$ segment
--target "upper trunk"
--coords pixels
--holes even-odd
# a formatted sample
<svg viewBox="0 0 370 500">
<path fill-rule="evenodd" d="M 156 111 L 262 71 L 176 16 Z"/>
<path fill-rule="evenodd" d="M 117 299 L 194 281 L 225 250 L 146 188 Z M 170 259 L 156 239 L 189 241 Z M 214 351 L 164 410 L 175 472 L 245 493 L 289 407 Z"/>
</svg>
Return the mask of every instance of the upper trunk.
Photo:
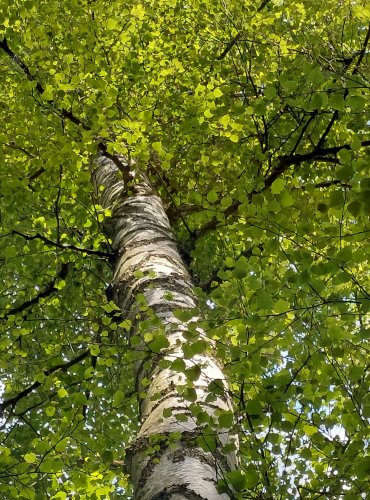
<svg viewBox="0 0 370 500">
<path fill-rule="evenodd" d="M 95 187 L 105 186 L 100 198 L 101 205 L 112 208 L 112 216 L 106 229 L 117 255 L 112 284 L 113 298 L 125 316 L 132 321 L 131 338 L 136 336 L 135 348 L 143 353 L 135 364 L 135 376 L 141 419 L 141 429 L 128 454 L 128 466 L 134 485 L 134 497 L 141 500 L 158 499 L 225 499 L 230 495 L 217 492 L 216 482 L 236 466 L 235 450 L 230 445 L 228 451 L 223 447 L 233 441 L 227 429 L 223 429 L 217 424 L 220 412 L 232 412 L 226 382 L 218 362 L 211 354 L 212 344 L 203 330 L 195 326 L 196 318 L 185 321 L 179 319 L 179 310 L 194 310 L 196 303 L 190 276 L 179 255 L 171 228 L 160 198 L 154 194 L 149 184 L 143 181 L 130 187 L 130 195 L 115 164 L 109 159 L 100 156 L 94 175 Z"/>
</svg>

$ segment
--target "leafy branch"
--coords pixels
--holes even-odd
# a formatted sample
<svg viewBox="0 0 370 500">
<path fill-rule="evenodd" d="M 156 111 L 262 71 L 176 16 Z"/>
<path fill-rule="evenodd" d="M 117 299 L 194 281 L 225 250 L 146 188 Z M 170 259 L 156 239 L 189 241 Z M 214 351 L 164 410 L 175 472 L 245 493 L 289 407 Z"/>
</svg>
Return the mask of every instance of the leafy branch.
<svg viewBox="0 0 370 500">
<path fill-rule="evenodd" d="M 201 288 L 204 293 L 210 293 L 213 288 L 213 284 L 215 286 L 220 285 L 223 281 L 218 275 L 219 271 L 224 268 L 217 267 L 209 273 L 209 277 L 205 280 L 201 280 L 195 276 L 192 277 L 196 285 Z M 258 244 L 260 245 L 255 245 L 249 248 L 242 252 L 238 256 L 238 258 L 243 257 L 248 259 L 253 255 L 253 251 L 257 249 L 261 252 L 263 251 L 263 244 Z"/>
<path fill-rule="evenodd" d="M 57 274 L 36 296 L 31 299 L 24 302 L 20 305 L 10 309 L 3 315 L 3 319 L 6 319 L 11 316 L 19 313 L 38 303 L 41 299 L 47 297 L 58 290 L 55 285 L 58 279 L 65 279 L 70 269 L 71 263 L 63 263 L 60 270 Z"/>
<path fill-rule="evenodd" d="M 241 37 L 242 36 L 242 32 L 238 32 L 231 41 L 229 41 L 222 53 L 218 56 L 215 59 L 219 61 L 224 59 L 233 47 Z M 261 12 L 264 8 L 269 2 L 271 0 L 263 0 L 260 6 L 258 7 L 257 12 Z"/>
<path fill-rule="evenodd" d="M 350 144 L 345 144 L 343 145 L 325 148 L 316 148 L 310 152 L 301 154 L 286 155 L 280 156 L 280 160 L 279 163 L 273 171 L 265 178 L 264 185 L 261 189 L 253 189 L 248 195 L 248 199 L 250 199 L 254 196 L 261 193 L 270 188 L 274 181 L 280 177 L 283 173 L 287 171 L 290 166 L 299 166 L 302 162 L 325 161 L 336 162 L 332 155 L 335 155 L 343 150 L 351 150 Z M 211 219 L 195 232 L 194 245 L 197 238 L 198 238 L 210 231 L 216 229 L 218 222 L 218 218 L 214 217 Z M 236 200 L 223 212 L 226 218 L 234 214 L 242 203 L 238 200 Z M 361 141 L 361 147 L 366 147 L 370 146 L 370 140 Z M 326 187 L 329 185 L 325 182 L 322 186 L 320 184 L 314 187 Z"/>
<path fill-rule="evenodd" d="M 10 406 L 13 410 L 19 401 L 20 401 L 36 389 L 42 385 L 42 382 L 37 381 L 32 384 L 20 392 L 16 395 L 4 401 L 0 405 L 0 415 L 3 415 L 5 409 Z M 78 363 L 90 355 L 90 351 L 86 350 L 81 353 L 77 356 L 69 361 L 65 363 L 61 363 L 43 371 L 42 373 L 46 376 L 48 376 L 55 372 L 60 370 L 64 372 L 74 365 Z"/>
<path fill-rule="evenodd" d="M 10 141 L 8 144 L 7 142 L 1 143 L 5 146 L 9 148 L 17 150 L 22 152 L 30 158 L 34 158 L 37 156 L 26 149 L 19 146 L 13 141 Z"/>
<path fill-rule="evenodd" d="M 35 89 L 42 98 L 45 90 L 42 84 L 37 80 L 23 60 L 16 55 L 9 46 L 6 38 L 4 37 L 0 42 L 0 47 L 18 66 L 23 72 L 29 81 L 36 83 Z M 124 164 L 117 155 L 109 153 L 107 146 L 102 140 L 97 144 L 104 157 L 111 159 L 122 174 L 124 182 L 127 183 L 131 180 L 129 166 Z M 54 109 L 62 119 L 68 120 L 78 126 L 87 131 L 91 131 L 91 128 L 87 124 L 83 122 L 70 111 L 64 108 L 59 108 L 55 101 L 51 99 L 44 99 L 44 101 Z"/>
<path fill-rule="evenodd" d="M 228 43 L 223 51 L 220 55 L 216 57 L 216 61 L 217 59 L 219 61 L 224 59 L 236 43 L 241 37 L 241 32 L 238 32 L 234 38 Z"/>
<path fill-rule="evenodd" d="M 352 71 L 352 76 L 356 75 L 358 72 L 364 56 L 366 52 L 370 37 L 370 23 L 366 34 L 364 43 L 361 51 L 356 53 L 350 60 L 346 67 L 347 69 L 355 57 L 358 55 L 359 57 Z M 329 122 L 318 143 L 317 147 L 320 148 L 325 144 L 325 141 L 331 130 L 335 122 L 340 116 L 339 110 L 335 110 Z M 343 95 L 343 101 L 347 97 L 350 89 L 346 88 Z"/>
<path fill-rule="evenodd" d="M 20 232 L 14 229 L 10 234 L 15 234 L 20 236 L 28 241 L 38 239 L 42 241 L 47 245 L 53 246 L 65 250 L 71 250 L 84 253 L 88 255 L 93 255 L 104 258 L 112 259 L 114 256 L 114 252 L 108 252 L 80 247 L 72 244 L 64 244 L 53 241 L 38 233 L 35 235 L 28 235 Z"/>
<path fill-rule="evenodd" d="M 329 155 L 334 155 L 338 153 L 342 150 L 351 150 L 351 146 L 350 144 L 343 145 L 325 148 L 315 148 L 312 152 L 302 154 L 288 155 L 281 157 L 281 164 L 280 168 L 286 168 L 293 165 L 298 165 L 303 162 L 308 161 L 316 161 L 319 157 L 321 161 L 324 161 L 325 157 Z M 366 147 L 370 146 L 370 140 L 361 141 L 361 147 Z"/>
<path fill-rule="evenodd" d="M 358 53 L 359 57 L 352 72 L 353 75 L 357 74 L 360 66 L 367 51 L 367 49 L 370 39 L 370 24 L 369 22 L 368 28 L 363 45 L 361 50 L 359 54 Z"/>
</svg>

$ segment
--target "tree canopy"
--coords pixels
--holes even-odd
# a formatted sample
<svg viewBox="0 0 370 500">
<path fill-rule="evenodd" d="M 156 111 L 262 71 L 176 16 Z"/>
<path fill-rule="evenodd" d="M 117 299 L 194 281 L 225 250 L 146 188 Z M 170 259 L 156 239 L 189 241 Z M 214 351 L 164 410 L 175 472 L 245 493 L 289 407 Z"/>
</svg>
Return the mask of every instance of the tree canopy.
<svg viewBox="0 0 370 500">
<path fill-rule="evenodd" d="M 183 0 L 4 0 L 0 14 L 0 119 L 0 214 L 1 218 L 0 373 L 2 396 L 0 430 L 0 492 L 2 498 L 56 499 L 130 498 L 130 483 L 124 467 L 124 451 L 132 443 L 139 425 L 132 368 L 137 356 L 135 336 L 128 340 L 129 322 L 111 301 L 109 284 L 114 253 L 102 227 L 110 211 L 99 205 L 91 180 L 92 165 L 100 151 L 117 162 L 120 154 L 142 168 L 164 202 L 182 257 L 190 272 L 198 295 L 201 326 L 215 343 L 215 356 L 222 361 L 236 412 L 220 414 L 223 427 L 234 427 L 240 438 L 240 469 L 227 475 L 237 498 L 366 498 L 370 491 L 369 427 L 370 411 L 369 373 L 370 135 L 370 4 L 364 0 L 289 1 Z M 205 345 L 190 336 L 186 356 L 202 353 Z M 161 349 L 161 339 L 146 332 L 147 353 Z"/>
</svg>

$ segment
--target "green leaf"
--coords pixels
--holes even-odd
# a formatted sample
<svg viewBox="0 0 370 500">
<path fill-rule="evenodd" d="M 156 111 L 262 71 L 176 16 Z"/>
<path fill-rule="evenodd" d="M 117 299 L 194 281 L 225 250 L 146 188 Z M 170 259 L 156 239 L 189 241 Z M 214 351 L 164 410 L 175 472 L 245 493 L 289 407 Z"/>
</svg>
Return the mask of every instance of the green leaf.
<svg viewBox="0 0 370 500">
<path fill-rule="evenodd" d="M 37 374 L 36 373 L 35 380 L 36 381 L 42 384 L 45 380 L 46 378 L 46 376 L 44 372 L 41 372 Z"/>
<path fill-rule="evenodd" d="M 254 115 L 255 114 L 260 115 L 264 115 L 266 112 L 266 103 L 264 99 L 260 98 L 253 102 Z"/>
<path fill-rule="evenodd" d="M 343 111 L 344 111 L 345 106 L 344 103 L 344 98 L 342 94 L 334 93 L 336 94 L 331 95 L 329 99 L 329 104 L 334 110 Z"/>
<path fill-rule="evenodd" d="M 289 302 L 288 302 L 283 299 L 278 299 L 275 303 L 273 307 L 273 311 L 278 314 L 281 313 L 285 312 L 290 309 L 290 305 Z"/>
<path fill-rule="evenodd" d="M 62 460 L 58 458 L 54 458 L 50 457 L 51 458 L 47 458 L 41 462 L 40 467 L 40 471 L 46 473 L 55 473 L 59 472 L 64 469 L 63 468 L 64 465 Z"/>
<path fill-rule="evenodd" d="M 344 166 L 336 171 L 336 175 L 338 179 L 345 181 L 349 179 L 353 176 L 354 172 L 352 166 L 347 164 L 347 165 Z"/>
<path fill-rule="evenodd" d="M 117 22 L 114 18 L 109 18 L 111 19 L 108 19 L 106 26 L 109 31 L 113 30 L 117 27 L 118 23 Z"/>
<path fill-rule="evenodd" d="M 356 217 L 361 211 L 361 203 L 357 200 L 355 200 L 348 205 L 348 210 L 352 215 Z"/>
<path fill-rule="evenodd" d="M 27 463 L 35 463 L 37 461 L 37 457 L 35 453 L 28 453 L 24 455 L 24 458 Z"/>
<path fill-rule="evenodd" d="M 330 206 L 324 203 L 318 203 L 317 207 L 319 212 L 323 213 L 327 213 L 330 207 L 328 207 Z"/>
<path fill-rule="evenodd" d="M 17 255 L 17 251 L 16 247 L 12 246 L 7 246 L 6 248 L 2 250 L 2 254 L 5 259 L 12 258 L 16 256 Z"/>
<path fill-rule="evenodd" d="M 367 101 L 364 97 L 355 95 L 353 96 L 349 95 L 346 99 L 346 105 L 348 106 L 355 112 L 361 111 L 366 107 Z"/>
<path fill-rule="evenodd" d="M 221 199 L 221 205 L 223 208 L 227 208 L 232 205 L 233 201 L 232 197 L 227 195 Z"/>
<path fill-rule="evenodd" d="M 46 84 L 45 89 L 41 96 L 43 100 L 48 101 L 49 101 L 53 99 L 54 89 L 51 85 L 47 85 Z"/>
<path fill-rule="evenodd" d="M 191 387 L 190 387 L 186 389 L 183 395 L 185 399 L 189 401 L 194 402 L 197 400 L 197 394 L 195 389 Z"/>
<path fill-rule="evenodd" d="M 90 346 L 90 354 L 93 356 L 98 356 L 100 352 L 100 346 L 98 344 L 94 344 Z"/>
<path fill-rule="evenodd" d="M 247 480 L 244 474 L 240 471 L 235 470 L 237 471 L 232 471 L 227 474 L 227 479 L 233 489 L 237 491 L 241 491 L 246 487 L 247 481 Z"/>
<path fill-rule="evenodd" d="M 92 377 L 94 373 L 94 368 L 95 367 L 91 366 L 87 368 L 86 369 L 84 372 L 84 379 L 88 379 Z"/>
<path fill-rule="evenodd" d="M 51 417 L 52 416 L 55 414 L 55 406 L 49 405 L 51 406 L 47 406 L 45 410 L 46 414 Z"/>
<path fill-rule="evenodd" d="M 114 311 L 120 311 L 119 307 L 117 307 L 117 306 L 114 302 L 110 301 L 108 304 L 104 304 L 101 306 L 103 310 L 109 314 L 113 312 Z"/>
<path fill-rule="evenodd" d="M 311 436 L 317 433 L 318 433 L 318 429 L 314 426 L 308 424 L 304 424 L 306 425 L 303 425 L 303 429 L 305 433 L 307 436 Z"/>
<path fill-rule="evenodd" d="M 184 414 L 180 413 L 176 413 L 178 414 L 175 414 L 175 417 L 178 422 L 183 422 L 183 423 L 188 421 L 188 416 Z"/>
<path fill-rule="evenodd" d="M 164 349 L 168 348 L 170 344 L 168 340 L 164 334 L 156 334 L 155 338 L 154 339 L 149 345 L 152 352 L 158 353 L 163 349 Z"/>
<path fill-rule="evenodd" d="M 57 394 L 60 399 L 61 399 L 65 398 L 68 394 L 69 393 L 65 390 L 67 389 L 62 388 L 57 391 Z"/>
<path fill-rule="evenodd" d="M 227 114 L 222 116 L 217 120 L 225 127 L 227 127 L 229 124 L 231 120 L 229 114 Z"/>
<path fill-rule="evenodd" d="M 271 188 L 271 192 L 274 194 L 278 194 L 282 192 L 286 184 L 285 180 L 281 178 L 278 178 L 272 183 Z"/>
<path fill-rule="evenodd" d="M 273 99 L 276 95 L 276 88 L 272 85 L 267 85 L 264 90 L 264 94 L 266 98 L 271 99 Z"/>
<path fill-rule="evenodd" d="M 257 471 L 253 468 L 249 467 L 246 471 L 245 473 L 246 481 L 245 487 L 248 488 L 253 488 L 257 485 L 259 481 L 259 477 Z"/>
<path fill-rule="evenodd" d="M 363 177 L 360 182 L 361 189 L 364 191 L 370 190 L 370 177 Z"/>
<path fill-rule="evenodd" d="M 314 83 L 316 83 L 318 84 L 323 82 L 324 80 L 325 79 L 320 67 L 315 67 L 308 75 L 309 79 Z"/>
<path fill-rule="evenodd" d="M 185 372 L 186 366 L 185 361 L 181 358 L 177 358 L 172 362 L 171 367 L 174 371 L 183 372 Z"/>
<path fill-rule="evenodd" d="M 279 198 L 281 203 L 282 207 L 286 208 L 294 204 L 294 200 L 292 196 L 288 191 L 287 189 L 283 189 L 281 193 Z"/>
<path fill-rule="evenodd" d="M 162 153 L 163 152 L 163 148 L 161 142 L 154 142 L 152 145 L 153 150 L 159 153 Z"/>
<path fill-rule="evenodd" d="M 262 410 L 262 408 L 261 404 L 259 400 L 254 399 L 247 402 L 247 410 L 249 414 L 253 416 L 257 416 L 261 414 Z"/>
<path fill-rule="evenodd" d="M 199 354 L 197 355 L 202 354 L 206 351 L 207 346 L 207 342 L 205 340 L 201 339 L 199 339 L 192 343 L 191 344 L 190 346 L 192 351 L 194 355 Z"/>
<path fill-rule="evenodd" d="M 213 191 L 208 192 L 207 196 L 207 200 L 211 203 L 215 203 L 218 199 L 218 195 L 216 191 L 212 190 Z"/>
<path fill-rule="evenodd" d="M 233 271 L 234 276 L 238 279 L 241 279 L 247 276 L 248 276 L 248 271 L 246 267 L 243 267 L 239 265 L 235 267 Z"/>
<path fill-rule="evenodd" d="M 218 422 L 220 427 L 228 429 L 232 427 L 234 422 L 234 416 L 232 412 L 230 411 L 223 411 L 220 415 L 218 419 Z"/>
<path fill-rule="evenodd" d="M 188 379 L 192 381 L 197 381 L 201 374 L 201 370 L 200 366 L 196 365 L 193 366 L 185 370 L 185 373 Z"/>
<path fill-rule="evenodd" d="M 331 207 L 342 207 L 344 202 L 344 197 L 342 191 L 341 191 L 338 190 L 331 193 L 329 202 Z"/>
<path fill-rule="evenodd" d="M 260 308 L 264 310 L 272 310 L 273 305 L 273 301 L 271 295 L 267 292 L 265 290 L 257 294 L 257 302 Z"/>
</svg>

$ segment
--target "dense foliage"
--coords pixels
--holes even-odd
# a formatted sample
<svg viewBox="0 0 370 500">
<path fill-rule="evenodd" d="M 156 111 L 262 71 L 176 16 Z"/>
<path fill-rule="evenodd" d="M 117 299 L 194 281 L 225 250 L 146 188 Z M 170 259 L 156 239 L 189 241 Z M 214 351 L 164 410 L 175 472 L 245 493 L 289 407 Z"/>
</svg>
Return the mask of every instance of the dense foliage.
<svg viewBox="0 0 370 500">
<path fill-rule="evenodd" d="M 203 327 L 215 342 L 235 403 L 235 424 L 231 416 L 223 415 L 223 426 L 235 425 L 239 434 L 241 469 L 229 475 L 237 498 L 366 498 L 370 491 L 369 427 L 370 411 L 369 372 L 369 325 L 370 101 L 370 4 L 364 0 L 289 1 L 183 0 L 3 0 L 0 15 L 1 217 L 0 366 L 2 399 L 0 465 L 0 498 L 129 498 L 129 482 L 122 468 L 125 448 L 134 438 L 138 424 L 132 367 L 136 354 L 126 336 L 130 326 L 109 300 L 111 248 L 101 229 L 106 213 L 97 203 L 90 180 L 91 165 L 100 150 L 137 159 L 164 200 L 182 253 L 195 281 Z M 188 355 L 203 347 L 192 342 Z"/>
</svg>

